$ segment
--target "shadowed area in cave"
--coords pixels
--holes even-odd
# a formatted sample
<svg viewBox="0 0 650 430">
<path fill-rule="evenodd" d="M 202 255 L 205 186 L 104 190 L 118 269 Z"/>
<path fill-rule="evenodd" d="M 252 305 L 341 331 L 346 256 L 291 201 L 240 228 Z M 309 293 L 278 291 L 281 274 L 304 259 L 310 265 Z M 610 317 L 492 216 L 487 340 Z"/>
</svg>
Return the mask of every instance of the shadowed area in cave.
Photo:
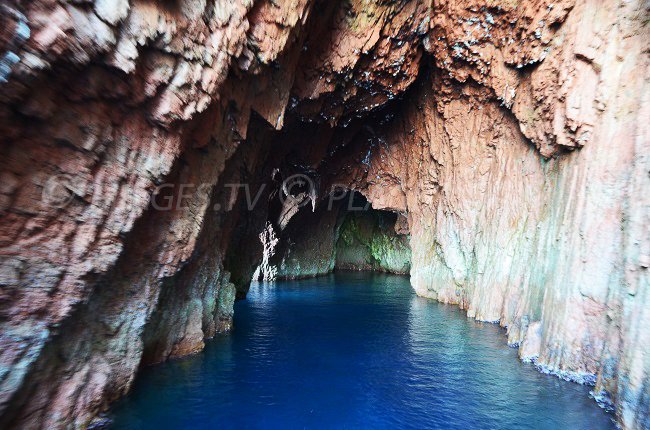
<svg viewBox="0 0 650 430">
<path fill-rule="evenodd" d="M 290 279 L 321 275 L 333 271 L 337 265 L 336 255 L 339 248 L 342 258 L 338 267 L 353 270 L 374 270 L 405 274 L 410 267 L 408 224 L 402 207 L 374 209 L 362 192 L 370 182 L 366 170 L 372 154 L 389 146 L 383 135 L 391 127 L 409 102 L 400 97 L 369 114 L 349 117 L 343 125 L 333 126 L 302 121 L 300 116 L 289 116 L 286 126 L 278 132 L 256 114 L 252 114 L 246 140 L 238 149 L 233 162 L 238 170 L 224 173 L 219 182 L 236 185 L 228 203 L 214 198 L 209 206 L 227 207 L 234 220 L 223 266 L 231 275 L 230 279 L 237 288 L 237 297 L 244 298 L 251 279 Z M 342 227 L 346 241 L 339 240 Z"/>
<path fill-rule="evenodd" d="M 301 208 L 284 228 L 269 223 L 263 235 L 267 246 L 264 250 L 266 267 L 260 266 L 253 276 L 253 280 L 292 279 L 323 275 L 336 270 L 362 270 L 386 272 L 400 274 L 409 274 L 411 251 L 410 253 L 408 227 L 403 214 L 373 209 L 370 203 L 359 193 L 337 190 L 315 205 Z M 270 246 L 268 239 L 269 234 L 273 235 L 276 241 Z"/>
</svg>

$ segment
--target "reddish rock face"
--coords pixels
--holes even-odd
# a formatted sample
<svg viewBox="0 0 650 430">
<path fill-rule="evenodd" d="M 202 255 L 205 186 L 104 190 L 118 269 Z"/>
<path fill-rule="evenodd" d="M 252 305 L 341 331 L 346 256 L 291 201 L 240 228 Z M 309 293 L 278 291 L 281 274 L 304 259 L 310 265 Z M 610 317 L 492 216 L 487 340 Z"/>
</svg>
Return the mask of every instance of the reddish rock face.
<svg viewBox="0 0 650 430">
<path fill-rule="evenodd" d="M 543 370 L 595 384 L 597 393 L 608 393 L 623 428 L 644 428 L 650 425 L 650 273 L 650 175 L 648 9 L 644 1 L 532 1 L 528 2 L 305 0 L 278 1 L 100 0 L 77 2 L 8 0 L 0 8 L 0 427 L 55 428 L 87 426 L 111 401 L 128 391 L 139 366 L 201 350 L 204 339 L 230 327 L 234 295 L 243 295 L 264 251 L 258 237 L 268 224 L 286 227 L 292 238 L 308 225 L 336 227 L 337 218 L 323 209 L 334 184 L 362 193 L 374 207 L 400 213 L 397 229 L 410 234 L 412 284 L 417 294 L 460 305 L 474 318 L 499 322 L 508 329 L 508 343 L 521 345 L 522 358 L 535 360 Z M 314 180 L 316 192 L 299 212 L 278 204 L 280 179 L 299 173 Z M 331 270 L 331 264 L 315 264 L 301 247 L 292 277 Z M 321 240 L 319 255 L 329 253 L 334 241 Z"/>
</svg>

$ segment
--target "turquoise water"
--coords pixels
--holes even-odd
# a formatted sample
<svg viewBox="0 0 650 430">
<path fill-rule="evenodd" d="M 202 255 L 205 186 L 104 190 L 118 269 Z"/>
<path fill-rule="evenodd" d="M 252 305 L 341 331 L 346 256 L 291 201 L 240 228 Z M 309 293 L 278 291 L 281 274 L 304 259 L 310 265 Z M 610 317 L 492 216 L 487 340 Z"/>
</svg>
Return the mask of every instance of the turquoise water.
<svg viewBox="0 0 650 430">
<path fill-rule="evenodd" d="M 459 309 L 414 296 L 407 277 L 375 274 L 345 273 L 310 280 L 253 285 L 247 300 L 235 303 L 234 331 L 208 342 L 205 351 L 193 356 L 144 369 L 137 378 L 133 391 L 116 405 L 112 413 L 114 429 L 135 429 L 350 428 L 538 429 L 613 429 L 611 418 L 588 397 L 588 388 L 544 375 L 517 360 L 517 351 L 506 346 L 505 332 L 496 325 L 478 323 L 468 319 Z"/>
</svg>

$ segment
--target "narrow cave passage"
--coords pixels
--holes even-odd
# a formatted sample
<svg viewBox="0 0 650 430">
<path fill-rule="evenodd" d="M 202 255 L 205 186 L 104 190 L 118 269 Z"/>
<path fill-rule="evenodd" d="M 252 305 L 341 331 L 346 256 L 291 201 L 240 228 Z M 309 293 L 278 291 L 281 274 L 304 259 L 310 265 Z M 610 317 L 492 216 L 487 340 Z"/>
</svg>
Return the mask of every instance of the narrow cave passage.
<svg viewBox="0 0 650 430">
<path fill-rule="evenodd" d="M 453 428 L 611 428 L 610 415 L 623 430 L 650 429 L 650 55 L 649 0 L 434 1 L 430 0 L 3 0 L 0 6 L 0 429 L 94 429 L 109 425 L 105 412 L 115 417 L 114 428 L 254 427 Z M 591 402 L 584 386 L 570 385 L 554 377 L 593 386 Z"/>
<path fill-rule="evenodd" d="M 279 131 L 272 128 L 261 118 L 253 114 L 247 136 L 229 162 L 219 182 L 237 185 L 238 193 L 213 193 L 209 206 L 225 208 L 206 223 L 201 237 L 208 254 L 199 254 L 206 262 L 217 261 L 223 251 L 223 266 L 218 268 L 215 339 L 205 341 L 206 351 L 200 356 L 161 365 L 163 371 L 144 370 L 133 392 L 110 413 L 118 429 L 140 420 L 166 428 L 183 427 L 187 422 L 173 410 L 200 406 L 210 412 L 193 414 L 207 427 L 223 423 L 246 427 L 268 419 L 319 427 L 340 424 L 361 428 L 371 416 L 371 426 L 425 426 L 437 423 L 452 428 L 468 428 L 487 421 L 494 428 L 512 428 L 531 419 L 565 424 L 571 427 L 612 428 L 609 416 L 587 397 L 587 388 L 542 377 L 532 366 L 519 363 L 516 350 L 506 346 L 500 327 L 467 320 L 463 313 L 416 296 L 410 278 L 413 262 L 413 248 L 431 240 L 421 218 L 406 210 L 405 192 L 393 173 L 407 176 L 409 156 L 429 157 L 425 154 L 403 153 L 399 141 L 409 134 L 413 100 L 406 97 L 362 120 L 354 120 L 345 128 L 296 121 Z M 162 330 L 154 324 L 176 306 L 163 294 L 160 308 L 166 311 L 155 314 L 145 339 L 157 338 Z M 435 201 L 439 192 L 437 180 L 431 180 L 429 195 Z M 451 281 L 442 287 L 462 295 L 462 286 Z M 161 415 L 154 404 L 162 399 L 171 412 Z M 512 399 L 527 399 L 512 407 Z M 178 289 L 169 290 L 173 298 L 179 295 Z M 232 289 L 239 300 L 232 304 Z M 254 405 L 253 411 L 242 405 Z"/>
<path fill-rule="evenodd" d="M 339 188 L 316 199 L 317 173 L 298 167 L 299 174 L 284 175 L 269 188 L 261 207 L 245 213 L 243 225 L 263 227 L 247 261 L 258 265 L 235 305 L 231 330 L 207 341 L 202 353 L 142 369 L 131 392 L 109 411 L 110 428 L 120 429 L 204 427 L 248 428 L 281 422 L 307 428 L 424 428 L 438 425 L 449 429 L 522 427 L 613 429 L 610 416 L 589 399 L 587 387 L 541 375 L 533 366 L 520 363 L 516 350 L 503 343 L 503 330 L 496 325 L 469 320 L 462 310 L 416 296 L 410 283 L 411 241 L 408 218 L 400 211 L 375 209 L 361 192 Z M 301 182 L 295 186 L 285 180 L 298 175 Z M 238 257 L 246 254 L 236 248 Z"/>
<path fill-rule="evenodd" d="M 405 215 L 394 212 L 374 209 L 371 204 L 361 193 L 354 191 L 343 192 L 339 190 L 338 194 L 331 194 L 313 205 L 307 205 L 300 208 L 292 219 L 280 218 L 287 224 L 275 224 L 268 222 L 260 237 L 263 251 L 263 260 L 253 275 L 253 281 L 261 280 L 296 279 L 324 275 L 337 270 L 374 271 L 408 275 L 411 262 L 408 225 Z"/>
<path fill-rule="evenodd" d="M 335 269 L 346 270 L 358 270 L 377 271 L 398 274 L 409 274 L 411 263 L 410 237 L 406 218 L 403 214 L 373 209 L 370 204 L 361 194 L 355 192 L 348 206 L 352 210 L 347 210 L 345 214 L 339 230 L 335 253 Z"/>
</svg>

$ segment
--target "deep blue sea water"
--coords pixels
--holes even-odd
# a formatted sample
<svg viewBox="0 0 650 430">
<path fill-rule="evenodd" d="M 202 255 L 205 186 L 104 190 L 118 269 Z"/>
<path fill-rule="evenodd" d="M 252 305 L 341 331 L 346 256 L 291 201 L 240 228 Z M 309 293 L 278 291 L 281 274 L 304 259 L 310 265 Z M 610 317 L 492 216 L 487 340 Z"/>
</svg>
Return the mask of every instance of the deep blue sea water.
<svg viewBox="0 0 650 430">
<path fill-rule="evenodd" d="M 344 273 L 316 279 L 253 285 L 247 299 L 235 303 L 234 331 L 208 342 L 205 351 L 196 355 L 143 369 L 139 374 L 132 392 L 116 404 L 111 415 L 114 429 L 229 429 L 360 428 L 525 429 L 613 429 L 611 418 L 588 397 L 588 388 L 537 372 L 534 368 L 519 361 L 516 350 L 506 346 L 505 332 L 496 325 L 474 322 L 456 307 L 444 305 L 415 296 L 406 277 L 363 273 Z"/>
</svg>

